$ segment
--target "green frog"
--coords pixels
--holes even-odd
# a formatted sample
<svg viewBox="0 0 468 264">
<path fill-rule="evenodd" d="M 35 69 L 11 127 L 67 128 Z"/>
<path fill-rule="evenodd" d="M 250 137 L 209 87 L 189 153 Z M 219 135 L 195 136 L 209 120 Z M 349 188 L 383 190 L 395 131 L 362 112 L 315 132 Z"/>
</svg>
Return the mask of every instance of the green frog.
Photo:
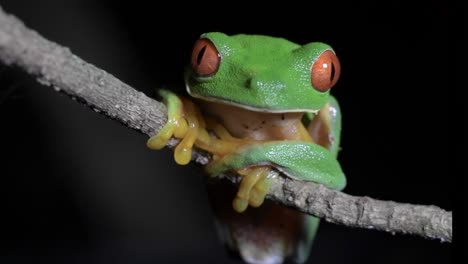
<svg viewBox="0 0 468 264">
<path fill-rule="evenodd" d="M 230 36 L 216 31 L 200 35 L 193 48 L 190 65 L 185 75 L 186 89 L 191 98 L 181 97 L 167 90 L 159 91 L 168 109 L 168 120 L 165 126 L 146 143 L 150 149 L 162 149 L 171 137 L 181 139 L 174 151 L 174 159 L 179 164 L 184 165 L 190 163 L 193 147 L 212 153 L 212 159 L 204 168 L 212 178 L 224 172 L 235 172 L 240 175 L 240 184 L 235 187 L 222 183 L 208 183 L 208 189 L 213 207 L 220 236 L 230 251 L 237 254 L 248 263 L 281 263 L 287 260 L 298 263 L 306 262 L 320 220 L 264 199 L 270 188 L 271 170 L 276 170 L 291 178 L 319 183 L 341 191 L 346 186 L 346 179 L 336 158 L 339 150 L 341 123 L 341 114 L 338 102 L 329 92 L 340 77 L 340 63 L 333 49 L 327 44 L 316 42 L 300 45 L 284 39 L 267 36 L 238 34 Z"/>
</svg>

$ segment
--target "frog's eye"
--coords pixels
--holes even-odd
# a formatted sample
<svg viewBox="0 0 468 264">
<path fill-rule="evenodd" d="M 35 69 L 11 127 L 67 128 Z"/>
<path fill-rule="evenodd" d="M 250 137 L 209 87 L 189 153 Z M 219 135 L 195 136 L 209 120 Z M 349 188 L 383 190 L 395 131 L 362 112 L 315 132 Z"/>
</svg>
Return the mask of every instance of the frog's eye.
<svg viewBox="0 0 468 264">
<path fill-rule="evenodd" d="M 317 90 L 321 92 L 325 92 L 335 85 L 339 77 L 340 73 L 340 63 L 337 57 L 333 51 L 327 50 L 321 54 L 311 67 L 311 82 L 313 87 Z"/>
<path fill-rule="evenodd" d="M 200 38 L 202 39 L 197 40 L 192 51 L 191 61 L 191 65 L 193 70 L 197 75 L 202 76 L 209 76 L 215 74 L 218 70 L 221 58 L 219 52 L 211 41 L 205 38 Z"/>
</svg>

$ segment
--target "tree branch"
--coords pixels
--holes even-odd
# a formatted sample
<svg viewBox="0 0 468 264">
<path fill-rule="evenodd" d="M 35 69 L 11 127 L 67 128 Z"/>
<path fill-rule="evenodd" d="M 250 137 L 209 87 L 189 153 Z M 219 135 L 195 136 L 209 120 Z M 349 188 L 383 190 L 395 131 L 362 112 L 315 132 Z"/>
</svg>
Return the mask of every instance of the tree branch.
<svg viewBox="0 0 468 264">
<path fill-rule="evenodd" d="M 6 14 L 0 6 L 0 60 L 7 65 L 16 65 L 36 77 L 39 82 L 52 87 L 85 103 L 93 109 L 149 136 L 154 135 L 165 123 L 167 118 L 165 106 L 160 102 L 154 100 L 137 91 L 108 73 L 84 61 L 71 53 L 69 49 L 47 40 L 34 31 L 29 29 L 19 20 L 13 16 Z M 355 227 L 380 230 L 393 233 L 404 233 L 451 242 L 452 238 L 452 213 L 435 206 L 416 205 L 377 200 L 367 197 L 356 197 L 329 189 L 322 185 L 311 182 L 305 182 L 288 178 L 278 172 L 274 172 L 282 177 L 273 177 L 271 189 L 267 197 L 277 202 L 308 214 L 314 215 L 324 219 L 329 222 Z M 200 164 L 207 164 L 210 159 L 209 154 L 194 150 L 193 159 Z M 227 174 L 222 176 L 227 178 L 234 182 L 238 182 L 238 176 Z M 177 145 L 177 140 L 171 140 L 169 146 Z"/>
</svg>

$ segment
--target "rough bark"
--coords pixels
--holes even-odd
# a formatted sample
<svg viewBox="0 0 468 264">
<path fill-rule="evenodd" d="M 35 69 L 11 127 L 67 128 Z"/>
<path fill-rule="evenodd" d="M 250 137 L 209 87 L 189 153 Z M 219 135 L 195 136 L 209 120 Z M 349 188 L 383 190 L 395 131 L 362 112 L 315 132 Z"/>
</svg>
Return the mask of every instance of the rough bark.
<svg viewBox="0 0 468 264">
<path fill-rule="evenodd" d="M 0 6 L 0 60 L 7 65 L 15 65 L 20 67 L 30 74 L 36 77 L 39 82 L 71 96 L 88 105 L 95 111 L 108 116 L 122 123 L 127 126 L 150 136 L 155 134 L 165 123 L 167 118 L 165 105 L 146 96 L 104 71 L 72 54 L 69 49 L 47 40 L 34 31 L 28 28 L 18 19 L 11 15 L 6 14 Z M 291 179 L 274 171 L 279 177 L 273 177 L 272 187 L 268 194 L 268 198 L 295 209 L 324 219 L 329 222 L 355 227 L 380 230 L 393 233 L 404 233 L 417 235 L 428 238 L 451 242 L 452 238 L 452 213 L 435 206 L 416 205 L 377 200 L 367 197 L 356 197 L 327 188 L 323 185 Z M 207 164 L 210 158 L 208 154 L 195 150 L 192 159 L 201 164 Z M 235 182 L 239 181 L 236 175 L 227 174 L 219 177 L 226 177 Z M 173 146 L 178 142 L 172 139 L 168 145 Z"/>
</svg>

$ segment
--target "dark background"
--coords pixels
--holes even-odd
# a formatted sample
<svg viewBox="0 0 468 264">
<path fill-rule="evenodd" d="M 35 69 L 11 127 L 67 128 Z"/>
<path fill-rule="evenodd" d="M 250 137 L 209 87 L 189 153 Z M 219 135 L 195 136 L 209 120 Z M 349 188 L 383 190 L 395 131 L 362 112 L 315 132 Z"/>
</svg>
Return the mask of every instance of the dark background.
<svg viewBox="0 0 468 264">
<path fill-rule="evenodd" d="M 381 4 L 364 3 L 343 5 L 312 3 L 312 7 L 286 3 L 257 8 L 232 2 L 223 3 L 224 7 L 202 2 L 194 3 L 190 6 L 178 2 L 165 7 L 128 1 L 120 5 L 118 1 L 2 0 L 0 5 L 47 38 L 70 48 L 76 54 L 152 97 L 158 88 L 169 87 L 183 93 L 182 71 L 187 63 L 193 42 L 202 32 L 253 33 L 283 37 L 302 44 L 313 41 L 326 42 L 334 47 L 342 63 L 342 76 L 332 91 L 341 104 L 343 115 L 342 151 L 339 158 L 348 179 L 346 193 L 402 202 L 436 205 L 451 211 L 457 177 L 448 170 L 454 165 L 452 150 L 459 142 L 452 133 L 453 125 L 448 119 L 454 112 L 452 87 L 446 82 L 453 76 L 449 59 L 453 54 L 449 40 L 448 9 L 440 3 L 409 7 L 404 1 Z M 98 114 L 47 87 L 41 86 L 23 72 L 0 65 L 1 174 L 0 195 L 0 263 L 96 263 L 240 263 L 230 259 L 217 239 L 204 190 L 201 170 L 197 165 L 176 166 L 170 150 L 155 152 L 145 148 L 146 137 Z M 311 254 L 310 263 L 451 263 L 453 245 L 406 235 L 394 235 L 369 230 L 353 229 L 323 222 Z"/>
</svg>

